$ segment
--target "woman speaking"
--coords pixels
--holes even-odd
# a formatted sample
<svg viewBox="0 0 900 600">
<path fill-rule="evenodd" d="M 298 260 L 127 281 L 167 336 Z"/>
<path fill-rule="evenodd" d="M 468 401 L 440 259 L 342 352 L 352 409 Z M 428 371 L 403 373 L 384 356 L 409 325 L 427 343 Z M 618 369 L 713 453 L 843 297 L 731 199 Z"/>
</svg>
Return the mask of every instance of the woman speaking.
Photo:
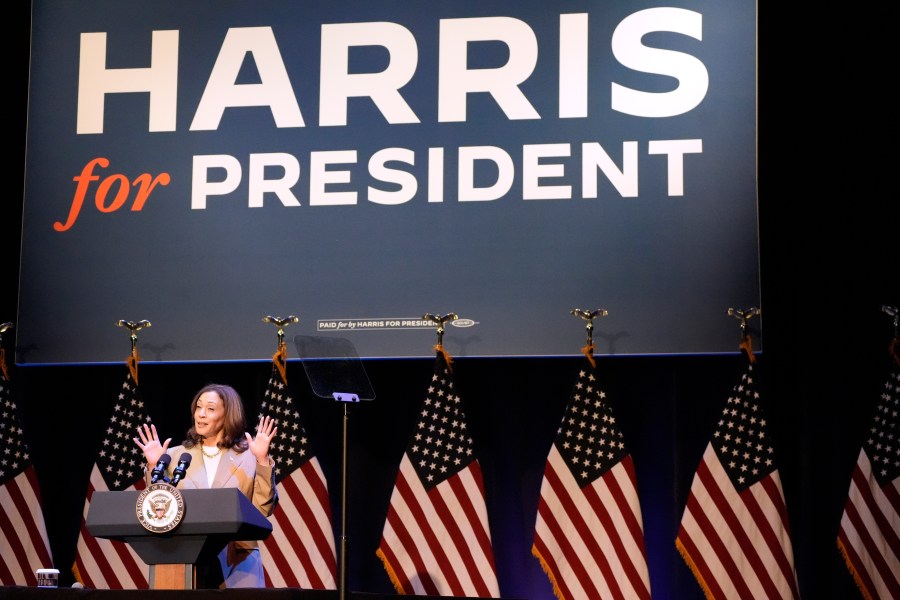
<svg viewBox="0 0 900 600">
<path fill-rule="evenodd" d="M 274 462 L 269 455 L 270 442 L 277 432 L 276 421 L 268 416 L 260 419 L 255 436 L 247 432 L 242 400 L 236 390 L 229 386 L 220 384 L 208 384 L 196 393 L 191 404 L 193 423 L 182 445 L 170 448 L 171 437 L 161 442 L 154 424 L 140 426 L 134 441 L 141 450 L 148 466 L 146 477 L 150 483 L 150 468 L 158 463 L 163 454 L 178 458 L 185 452 L 191 455 L 192 459 L 180 482 L 181 489 L 203 489 L 237 487 L 267 518 L 274 511 L 277 501 Z M 260 552 L 257 541 L 235 541 L 229 543 L 218 555 L 217 559 L 196 564 L 196 588 L 209 588 L 265 587 L 265 580 Z M 202 510 L 202 506 L 192 506 L 191 510 Z"/>
</svg>

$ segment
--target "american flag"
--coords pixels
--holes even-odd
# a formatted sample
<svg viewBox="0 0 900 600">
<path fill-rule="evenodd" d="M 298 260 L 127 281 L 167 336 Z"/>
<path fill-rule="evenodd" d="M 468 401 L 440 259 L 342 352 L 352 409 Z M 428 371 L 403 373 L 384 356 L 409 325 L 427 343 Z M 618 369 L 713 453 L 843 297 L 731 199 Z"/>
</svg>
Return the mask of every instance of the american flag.
<svg viewBox="0 0 900 600">
<path fill-rule="evenodd" d="M 560 600 L 588 600 L 601 599 L 642 600 L 651 598 L 641 511 L 637 493 L 635 468 L 610 404 L 598 382 L 595 365 L 587 364 L 580 371 L 562 421 L 546 462 L 539 502 L 532 553 L 540 562 Z"/>
<path fill-rule="evenodd" d="M 146 412 L 136 380 L 136 361 L 130 359 L 129 368 L 105 429 L 100 451 L 91 471 L 72 571 L 77 581 L 90 589 L 147 589 L 149 585 L 149 568 L 126 543 L 93 537 L 87 530 L 86 523 L 92 496 L 96 491 L 116 491 L 141 489 L 145 488 L 143 454 L 133 441 L 140 424 L 152 422 Z"/>
<path fill-rule="evenodd" d="M 52 567 L 53 565 L 41 504 L 41 497 L 38 482 L 25 440 L 17 406 L 13 401 L 3 355 L 0 349 L 0 445 L 4 449 L 0 453 L 0 560 L 0 585 L 36 585 L 35 569 Z"/>
<path fill-rule="evenodd" d="M 483 477 L 459 397 L 456 392 L 448 358 L 439 350 L 433 376 L 407 448 L 401 461 L 377 554 L 398 593 L 407 595 L 500 597 L 485 501 Z"/>
<path fill-rule="evenodd" d="M 837 542 L 848 567 L 866 600 L 891 600 L 900 598 L 900 370 L 895 369 L 887 379 L 870 428 L 858 456 L 840 525 Z"/>
<path fill-rule="evenodd" d="M 275 462 L 276 475 L 279 500 L 274 513 L 270 518 L 273 528 L 271 535 L 260 544 L 267 587 L 293 587 L 309 589 L 336 589 L 336 555 L 328 489 L 323 472 L 317 459 L 313 453 L 300 415 L 299 408 L 286 383 L 284 353 L 275 356 L 260 413 L 276 419 L 278 431 L 270 446 L 270 454 Z"/>
<path fill-rule="evenodd" d="M 696 470 L 676 539 L 676 546 L 709 599 L 734 598 L 768 600 L 799 598 L 794 559 L 788 524 L 786 505 L 769 433 L 769 427 L 760 398 L 753 355 L 745 349 L 742 353 L 742 373 L 722 411 L 713 435 Z"/>
</svg>

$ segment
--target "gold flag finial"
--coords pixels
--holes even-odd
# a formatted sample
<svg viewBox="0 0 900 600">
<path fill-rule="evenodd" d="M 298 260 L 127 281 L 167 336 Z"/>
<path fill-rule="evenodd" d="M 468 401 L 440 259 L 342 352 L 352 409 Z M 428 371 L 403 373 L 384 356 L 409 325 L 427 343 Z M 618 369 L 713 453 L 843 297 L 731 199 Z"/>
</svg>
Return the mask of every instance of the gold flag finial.
<svg viewBox="0 0 900 600">
<path fill-rule="evenodd" d="M 426 313 L 423 317 L 423 319 L 431 322 L 437 325 L 438 345 L 442 347 L 442 340 L 445 329 L 443 325 L 447 322 L 451 322 L 459 318 L 456 313 L 449 313 L 445 315 Z"/>
<path fill-rule="evenodd" d="M 131 354 L 126 361 L 130 370 L 135 383 L 138 384 L 138 378 L 137 365 L 138 361 L 137 338 L 136 332 L 151 326 L 151 322 L 147 320 L 143 320 L 135 322 L 133 321 L 120 320 L 115 323 L 116 327 L 123 327 L 128 329 L 130 333 L 131 347 Z"/>
<path fill-rule="evenodd" d="M 593 320 L 597 317 L 604 317 L 609 315 L 607 309 L 596 309 L 591 311 L 578 308 L 574 308 L 569 312 L 574 316 L 579 317 L 587 321 L 586 327 L 587 335 L 587 340 L 586 344 L 582 349 L 582 351 L 590 362 L 592 366 L 596 366 L 593 356 L 594 347 L 592 338 L 593 326 Z"/>
<path fill-rule="evenodd" d="M 273 324 L 278 327 L 277 332 L 279 349 L 284 343 L 284 328 L 290 324 L 297 323 L 299 322 L 299 317 L 292 315 L 283 318 L 271 316 L 266 316 L 261 320 L 264 322 Z"/>
<path fill-rule="evenodd" d="M 285 332 L 284 330 L 288 325 L 299 322 L 299 317 L 292 315 L 283 318 L 267 315 L 261 321 L 273 324 L 277 326 L 277 330 L 278 342 L 276 351 L 273 357 L 273 362 L 277 367 L 283 381 L 287 384 L 286 371 L 286 360 L 287 354 L 286 345 L 284 340 Z"/>
<path fill-rule="evenodd" d="M 132 353 L 136 353 L 136 345 L 137 337 L 136 332 L 142 330 L 140 329 L 151 327 L 151 322 L 147 320 L 143 320 L 135 322 L 133 321 L 119 320 L 114 324 L 119 327 L 124 327 L 128 329 L 130 333 L 130 337 L 132 345 Z"/>
<path fill-rule="evenodd" d="M 740 320 L 741 339 L 740 348 L 746 351 L 749 359 L 751 363 L 755 362 L 755 357 L 752 350 L 752 339 L 750 335 L 747 331 L 747 323 L 750 318 L 761 315 L 761 309 L 752 306 L 751 308 L 744 310 L 732 308 L 727 308 L 727 314 Z"/>
<path fill-rule="evenodd" d="M 741 336 L 742 343 L 747 334 L 747 321 L 754 316 L 759 316 L 761 313 L 761 309 L 752 306 L 751 308 L 744 310 L 732 308 L 727 308 L 727 314 L 740 320 Z"/>
<path fill-rule="evenodd" d="M 445 315 L 425 313 L 422 318 L 437 325 L 437 332 L 438 340 L 434 349 L 443 355 L 449 369 L 452 363 L 452 356 L 444 349 L 443 344 L 444 324 L 455 320 L 459 318 L 456 313 L 449 313 Z"/>
</svg>

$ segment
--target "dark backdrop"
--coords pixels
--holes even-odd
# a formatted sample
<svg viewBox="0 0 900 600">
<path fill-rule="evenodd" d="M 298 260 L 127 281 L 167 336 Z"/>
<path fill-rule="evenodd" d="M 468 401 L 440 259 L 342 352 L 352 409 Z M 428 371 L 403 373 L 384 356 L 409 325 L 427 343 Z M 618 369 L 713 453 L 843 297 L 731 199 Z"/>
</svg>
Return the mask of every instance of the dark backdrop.
<svg viewBox="0 0 900 600">
<path fill-rule="evenodd" d="M 896 167 L 886 131 L 893 119 L 889 93 L 879 89 L 879 69 L 894 69 L 886 60 L 887 20 L 849 14 L 785 16 L 760 14 L 759 66 L 759 199 L 763 318 L 750 322 L 766 336 L 760 367 L 788 508 L 801 591 L 805 599 L 859 597 L 834 543 L 853 465 L 887 367 L 886 350 L 894 328 L 880 306 L 900 304 Z M 737 374 L 737 356 L 674 356 L 601 357 L 602 382 L 615 406 L 637 469 L 654 597 L 693 600 L 703 596 L 674 548 L 674 536 L 691 480 L 719 409 Z M 576 358 L 457 359 L 456 377 L 482 461 L 502 593 L 510 597 L 549 598 L 549 587 L 530 553 L 530 536 L 543 464 L 575 376 Z M 72 585 L 71 565 L 87 480 L 125 366 L 16 367 L 12 363 L 15 328 L 2 335 L 42 491 L 48 530 L 62 585 Z M 378 398 L 352 409 L 350 423 L 348 506 L 349 587 L 355 591 L 390 592 L 390 584 L 374 554 L 397 466 L 432 367 L 430 360 L 366 361 L 365 366 Z M 29 2 L 9 2 L 8 35 L 18 35 L 5 69 L 14 75 L 6 100 L 9 191 L 0 210 L 1 322 L 16 320 L 27 85 Z M 270 369 L 263 363 L 141 364 L 141 382 L 150 413 L 164 434 L 179 439 L 188 424 L 188 400 L 199 386 L 213 380 L 234 384 L 254 412 Z M 340 522 L 341 411 L 334 403 L 312 396 L 300 362 L 291 361 L 287 375 L 306 412 L 314 446 L 329 479 L 336 528 Z M 708 319 L 730 319 L 738 343 L 739 327 L 724 311 Z M 115 320 L 142 315 L 110 315 L 110 327 Z M 130 346 L 123 329 L 122 358 Z"/>
</svg>

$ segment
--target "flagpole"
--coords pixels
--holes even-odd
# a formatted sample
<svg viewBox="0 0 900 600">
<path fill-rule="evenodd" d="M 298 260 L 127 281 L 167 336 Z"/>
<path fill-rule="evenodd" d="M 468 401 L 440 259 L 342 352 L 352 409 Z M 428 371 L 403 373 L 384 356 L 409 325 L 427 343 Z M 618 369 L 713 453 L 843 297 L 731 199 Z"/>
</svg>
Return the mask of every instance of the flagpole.
<svg viewBox="0 0 900 600">
<path fill-rule="evenodd" d="M 339 599 L 344 600 L 346 596 L 347 537 L 346 533 L 347 523 L 347 504 L 348 442 L 349 403 L 359 401 L 358 394 L 335 392 L 331 395 L 337 402 L 344 402 L 342 440 L 342 464 L 341 487 L 341 527 L 340 554 L 338 580 Z M 285 357 L 284 327 L 290 324 L 299 322 L 299 318 L 293 315 L 283 318 L 269 316 L 263 317 L 263 322 L 272 323 L 278 327 L 278 348 L 276 356 L 280 353 Z"/>
<path fill-rule="evenodd" d="M 593 352 L 593 320 L 609 314 L 605 309 L 587 310 L 576 308 L 569 313 L 586 321 L 587 341 L 582 351 L 590 367 L 579 365 L 576 380 L 545 462 L 531 550 L 555 591 L 567 590 L 558 597 L 585 599 L 612 596 L 634 600 L 651 600 L 651 589 L 635 465 L 612 407 L 602 386 Z M 582 527 L 582 523 L 603 523 L 595 527 Z M 602 500 L 604 496 L 616 499 L 608 503 Z M 579 444 L 568 443 L 578 437 Z"/>
<path fill-rule="evenodd" d="M 269 448 L 279 498 L 278 506 L 270 517 L 273 527 L 272 534 L 260 543 L 263 568 L 267 586 L 279 588 L 300 588 L 336 590 L 338 583 L 337 537 L 332 518 L 331 498 L 328 492 L 328 483 L 308 436 L 302 413 L 301 402 L 297 402 L 288 384 L 287 371 L 287 349 L 283 328 L 300 320 L 294 316 L 283 318 L 268 316 L 263 318 L 263 322 L 273 324 L 278 328 L 278 345 L 271 362 L 271 371 L 260 406 L 260 419 L 268 416 L 274 418 L 280 431 L 291 432 Z M 310 364 L 303 363 L 308 376 Z M 318 492 L 309 495 L 310 489 Z"/>
<path fill-rule="evenodd" d="M 138 368 L 137 331 L 152 325 L 148 320 L 134 321 L 118 320 L 113 325 L 129 330 L 132 353 L 125 359 L 126 373 L 111 414 L 103 442 L 104 449 L 96 457 L 89 477 L 80 528 L 71 569 L 78 587 L 112 589 L 116 590 L 157 588 L 160 581 L 179 582 L 179 589 L 190 589 L 194 583 L 194 570 L 182 564 L 147 564 L 127 541 L 102 538 L 93 535 L 87 528 L 87 520 L 93 497 L 100 492 L 136 491 L 144 488 L 145 459 L 136 445 L 118 443 L 132 437 L 138 428 L 153 423 L 145 409 L 138 384 Z"/>
<path fill-rule="evenodd" d="M 766 598 L 800 599 L 800 595 L 788 518 L 788 512 L 775 450 L 769 442 L 771 427 L 766 416 L 768 407 L 761 400 L 761 390 L 752 347 L 752 337 L 747 327 L 749 319 L 760 314 L 760 308 L 739 309 L 729 308 L 726 312 L 740 321 L 740 375 L 720 411 L 724 417 L 716 423 L 694 475 L 675 540 L 676 548 L 707 597 L 738 597 L 757 587 Z M 748 510 L 747 498 L 753 498 L 753 510 Z M 722 548 L 735 549 L 723 553 Z"/>
<path fill-rule="evenodd" d="M 442 346 L 444 324 L 457 318 L 453 313 L 444 316 L 427 314 L 422 318 L 437 325 L 438 335 L 433 372 L 412 434 L 400 462 L 377 554 L 397 592 L 402 595 L 428 594 L 434 596 L 500 598 L 485 497 L 484 481 L 473 438 L 467 423 L 464 407 L 455 385 L 450 356 Z M 432 565 L 423 570 L 421 564 Z"/>
</svg>

